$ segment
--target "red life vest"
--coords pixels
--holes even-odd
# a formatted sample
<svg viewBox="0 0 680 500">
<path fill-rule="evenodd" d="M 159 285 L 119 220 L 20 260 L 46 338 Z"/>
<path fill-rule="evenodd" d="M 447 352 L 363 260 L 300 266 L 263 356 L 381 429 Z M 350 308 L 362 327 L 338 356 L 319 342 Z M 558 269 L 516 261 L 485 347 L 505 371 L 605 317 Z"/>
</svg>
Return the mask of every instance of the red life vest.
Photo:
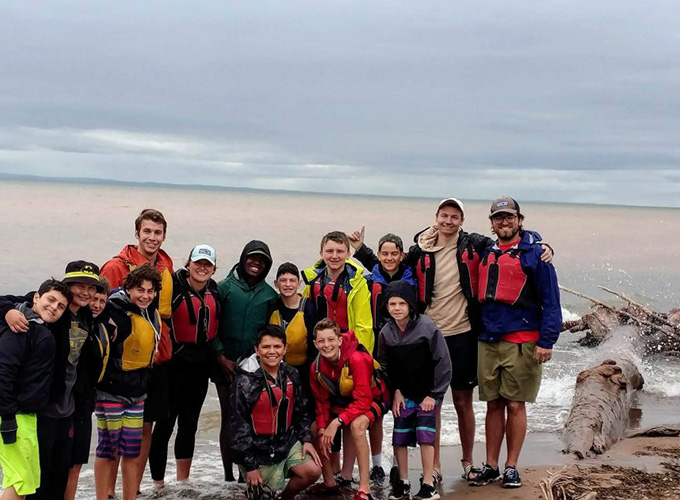
<svg viewBox="0 0 680 500">
<path fill-rule="evenodd" d="M 459 268 L 459 274 L 461 286 L 464 292 L 467 290 L 471 291 L 471 295 L 474 297 L 477 293 L 479 280 L 479 268 L 481 260 L 479 253 L 475 251 L 473 247 L 470 244 L 462 253 L 458 260 Z M 466 298 L 470 292 L 466 293 Z"/>
<path fill-rule="evenodd" d="M 317 307 L 319 313 L 319 317 L 326 317 L 336 322 L 343 333 L 349 330 L 349 323 L 347 307 L 347 293 L 342 284 L 342 275 L 335 282 L 331 281 L 324 284 L 318 279 L 313 282 L 310 291 L 310 296 Z"/>
<path fill-rule="evenodd" d="M 254 432 L 259 435 L 276 435 L 285 432 L 292 424 L 292 418 L 295 399 L 294 396 L 294 387 L 292 382 L 287 376 L 283 385 L 283 389 L 272 380 L 267 377 L 267 382 L 253 408 L 251 414 L 252 424 Z"/>
<path fill-rule="evenodd" d="M 186 295 L 178 307 L 173 313 L 172 317 L 174 336 L 177 343 L 190 344 L 201 344 L 213 339 L 216 335 L 218 324 L 218 306 L 214 296 L 207 287 L 202 302 L 200 297 L 194 294 Z"/>
<path fill-rule="evenodd" d="M 416 266 L 416 270 L 418 287 L 418 301 L 423 304 L 429 304 L 428 289 L 429 280 L 433 282 L 434 274 L 432 271 L 434 270 L 434 256 L 430 253 L 423 253 Z"/>
<path fill-rule="evenodd" d="M 521 265 L 520 257 L 521 253 L 515 246 L 501 253 L 497 253 L 493 251 L 486 255 L 479 266 L 479 276 L 478 297 L 480 302 L 489 301 L 495 301 L 523 307 L 528 307 L 532 303 L 531 299 L 532 289 L 528 276 Z"/>
<path fill-rule="evenodd" d="M 382 321 L 379 316 L 380 312 L 378 309 L 381 302 L 381 297 L 383 293 L 385 286 L 383 283 L 376 282 L 372 282 L 371 287 L 371 309 L 373 316 L 373 326 L 379 325 Z"/>
</svg>

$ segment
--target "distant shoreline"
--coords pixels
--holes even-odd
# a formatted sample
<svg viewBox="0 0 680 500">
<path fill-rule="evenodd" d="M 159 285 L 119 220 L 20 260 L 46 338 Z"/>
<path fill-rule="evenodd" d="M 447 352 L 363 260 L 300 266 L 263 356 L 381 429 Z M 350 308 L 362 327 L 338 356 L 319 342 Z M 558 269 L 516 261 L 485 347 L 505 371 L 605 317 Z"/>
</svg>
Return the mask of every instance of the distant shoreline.
<svg viewBox="0 0 680 500">
<path fill-rule="evenodd" d="M 192 184 L 122 181 L 111 179 L 80 177 L 59 177 L 16 174 L 0 172 L 0 180 L 20 182 L 54 183 L 77 185 L 91 185 L 137 187 L 157 189 L 204 190 L 246 193 L 250 192 L 262 194 L 286 194 L 327 197 L 345 196 L 355 198 L 374 198 L 416 200 L 431 200 L 436 203 L 440 198 L 436 197 L 402 196 L 375 194 L 354 194 L 334 192 L 320 192 L 310 191 L 256 188 L 198 184 Z M 581 203 L 559 202 L 540 200 L 522 202 L 527 205 L 538 204 L 564 206 L 593 206 L 607 208 L 666 209 L 680 210 L 680 207 L 624 205 L 597 203 Z M 462 201 L 481 202 L 489 202 L 493 195 L 486 199 L 477 199 L 462 197 Z"/>
</svg>

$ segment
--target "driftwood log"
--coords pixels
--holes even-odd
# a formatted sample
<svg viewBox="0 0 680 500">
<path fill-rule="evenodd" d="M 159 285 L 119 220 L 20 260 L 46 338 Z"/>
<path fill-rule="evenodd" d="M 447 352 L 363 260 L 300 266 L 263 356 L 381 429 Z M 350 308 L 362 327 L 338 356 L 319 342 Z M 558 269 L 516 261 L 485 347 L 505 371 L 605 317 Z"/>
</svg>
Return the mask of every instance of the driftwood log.
<svg viewBox="0 0 680 500">
<path fill-rule="evenodd" d="M 626 426 L 634 392 L 642 388 L 644 381 L 642 376 L 633 362 L 627 359 L 608 359 L 598 366 L 584 370 L 577 376 L 575 393 L 563 433 L 563 439 L 566 453 L 573 453 L 580 459 L 603 453 L 624 436 Z"/>
</svg>

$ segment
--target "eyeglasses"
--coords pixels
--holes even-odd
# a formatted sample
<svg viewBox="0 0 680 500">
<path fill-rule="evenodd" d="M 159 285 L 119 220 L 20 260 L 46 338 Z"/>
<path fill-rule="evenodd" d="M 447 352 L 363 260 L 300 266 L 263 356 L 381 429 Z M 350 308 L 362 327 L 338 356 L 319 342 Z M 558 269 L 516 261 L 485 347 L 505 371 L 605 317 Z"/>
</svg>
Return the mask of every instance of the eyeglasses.
<svg viewBox="0 0 680 500">
<path fill-rule="evenodd" d="M 517 219 L 517 215 L 515 214 L 496 214 L 491 217 L 492 221 L 496 223 L 501 223 L 505 221 L 509 222 L 509 223 L 513 222 Z"/>
</svg>

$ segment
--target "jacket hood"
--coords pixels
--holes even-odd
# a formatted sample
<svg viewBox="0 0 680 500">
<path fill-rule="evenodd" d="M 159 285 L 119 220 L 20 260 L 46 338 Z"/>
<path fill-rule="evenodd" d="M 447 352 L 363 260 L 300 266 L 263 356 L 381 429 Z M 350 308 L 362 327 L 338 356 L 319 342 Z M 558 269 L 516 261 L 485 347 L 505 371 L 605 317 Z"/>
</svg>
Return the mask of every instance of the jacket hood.
<svg viewBox="0 0 680 500">
<path fill-rule="evenodd" d="M 148 261 L 138 250 L 136 245 L 127 245 L 118 253 L 118 258 L 124 261 L 127 265 L 132 264 L 136 266 L 140 266 L 148 262 Z M 163 250 L 159 249 L 156 259 L 156 266 L 161 272 L 165 269 L 172 269 L 173 265 L 172 260 L 168 254 Z"/>
<path fill-rule="evenodd" d="M 23 313 L 27 321 L 36 323 L 40 324 L 44 324 L 44 322 L 40 316 L 31 308 L 30 303 L 26 302 L 17 305 L 16 309 Z"/>
<path fill-rule="evenodd" d="M 373 268 L 371 274 L 366 278 L 374 282 L 386 285 L 393 281 L 403 280 L 414 286 L 417 284 L 413 275 L 412 268 L 401 262 L 397 271 L 391 278 L 387 272 L 386 272 L 380 263 L 376 264 Z"/>
<path fill-rule="evenodd" d="M 261 274 L 257 278 L 258 283 L 263 282 L 270 271 L 273 263 L 270 250 L 267 244 L 258 240 L 252 240 L 246 244 L 241 254 L 239 261 L 236 267 L 239 277 L 243 279 L 247 274 L 245 271 L 245 264 L 247 257 L 256 254 L 261 255 L 265 257 L 265 267 Z"/>
<path fill-rule="evenodd" d="M 414 239 L 418 246 L 424 251 L 435 252 L 444 248 L 443 245 L 437 245 L 439 230 L 436 226 L 433 225 L 417 234 Z"/>
<path fill-rule="evenodd" d="M 534 245 L 539 244 L 542 240 L 542 238 L 538 232 L 527 230 L 523 230 L 520 234 L 520 239 L 516 245 L 519 250 L 529 250 L 533 244 Z M 499 244 L 497 240 L 493 246 L 493 251 L 500 251 Z"/>
<path fill-rule="evenodd" d="M 409 306 L 411 319 L 418 316 L 417 299 L 416 291 L 415 287 L 404 280 L 398 280 L 388 284 L 385 290 L 385 296 L 383 308 L 385 316 L 389 317 L 389 314 L 387 310 L 387 304 L 390 298 L 395 297 L 401 298 L 407 302 Z"/>
<path fill-rule="evenodd" d="M 326 271 L 326 265 L 323 259 L 319 259 L 311 268 L 306 269 L 301 273 L 303 281 L 308 285 L 321 274 Z M 355 278 L 364 276 L 363 275 L 365 269 L 352 260 L 349 259 L 345 261 L 345 270 L 351 283 Z"/>
<path fill-rule="evenodd" d="M 127 313 L 132 313 L 140 315 L 143 315 L 142 309 L 141 309 L 131 301 L 129 296 L 125 290 L 121 289 L 112 294 L 107 301 L 113 306 Z M 145 309 L 145 311 L 150 312 L 154 308 L 153 301 L 150 306 Z"/>
<path fill-rule="evenodd" d="M 340 357 L 337 365 L 341 366 L 345 364 L 347 361 L 357 349 L 359 343 L 357 338 L 353 331 L 348 331 L 341 335 L 343 341 L 340 347 Z"/>
<path fill-rule="evenodd" d="M 253 353 L 252 355 L 241 360 L 238 365 L 238 369 L 242 372 L 248 374 L 254 374 L 262 370 L 257 354 Z"/>
</svg>

